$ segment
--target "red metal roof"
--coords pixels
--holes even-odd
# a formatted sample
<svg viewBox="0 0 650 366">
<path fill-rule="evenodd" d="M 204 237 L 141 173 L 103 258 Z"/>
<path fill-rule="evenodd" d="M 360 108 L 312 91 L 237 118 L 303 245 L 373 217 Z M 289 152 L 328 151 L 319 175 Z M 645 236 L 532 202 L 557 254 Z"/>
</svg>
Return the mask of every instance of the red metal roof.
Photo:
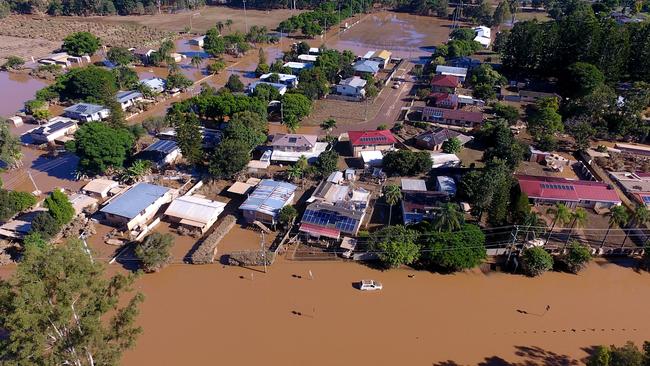
<svg viewBox="0 0 650 366">
<path fill-rule="evenodd" d="M 516 175 L 522 192 L 526 193 L 529 198 L 544 199 L 562 201 L 590 201 L 620 203 L 621 201 L 613 188 L 611 188 L 605 183 L 581 180 L 574 180 L 563 178 L 535 176 L 521 175 Z"/>
<path fill-rule="evenodd" d="M 456 88 L 459 84 L 459 78 L 455 76 L 449 75 L 435 75 L 431 80 L 430 86 L 434 86 L 443 87 Z"/>
<path fill-rule="evenodd" d="M 350 142 L 353 146 L 359 146 L 382 145 L 388 145 L 396 143 L 396 139 L 389 130 L 372 130 L 370 131 L 349 131 L 348 134 Z"/>
<path fill-rule="evenodd" d="M 340 231 L 336 229 L 324 227 L 313 224 L 305 223 L 301 223 L 299 230 L 300 231 L 309 233 L 313 235 L 319 236 L 323 236 L 335 239 L 339 239 L 340 235 Z"/>
</svg>

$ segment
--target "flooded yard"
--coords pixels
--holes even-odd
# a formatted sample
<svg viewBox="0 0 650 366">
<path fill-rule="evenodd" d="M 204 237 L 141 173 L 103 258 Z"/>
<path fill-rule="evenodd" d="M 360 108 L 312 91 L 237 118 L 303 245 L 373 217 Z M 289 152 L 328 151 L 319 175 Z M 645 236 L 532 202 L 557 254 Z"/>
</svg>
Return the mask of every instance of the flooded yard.
<svg viewBox="0 0 650 366">
<path fill-rule="evenodd" d="M 33 99 L 36 92 L 48 84 L 42 80 L 35 79 L 25 74 L 20 74 L 4 72 L 0 72 L 0 102 L 0 116 L 11 116 L 19 110 L 23 108 L 25 101 Z"/>
</svg>

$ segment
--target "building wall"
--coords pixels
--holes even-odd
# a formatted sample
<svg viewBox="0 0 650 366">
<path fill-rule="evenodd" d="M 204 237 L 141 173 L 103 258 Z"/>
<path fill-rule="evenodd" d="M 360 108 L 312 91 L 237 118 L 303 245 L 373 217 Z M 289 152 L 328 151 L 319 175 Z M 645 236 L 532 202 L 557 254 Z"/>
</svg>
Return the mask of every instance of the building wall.
<svg viewBox="0 0 650 366">
<path fill-rule="evenodd" d="M 353 156 L 355 157 L 359 157 L 361 156 L 361 152 L 366 151 L 385 151 L 389 150 L 394 146 L 391 144 L 389 145 L 379 145 L 357 146 L 352 146 Z"/>
<path fill-rule="evenodd" d="M 337 93 L 339 93 L 345 95 L 354 96 L 356 97 L 361 96 L 360 89 L 346 85 L 337 85 L 336 87 Z"/>
</svg>

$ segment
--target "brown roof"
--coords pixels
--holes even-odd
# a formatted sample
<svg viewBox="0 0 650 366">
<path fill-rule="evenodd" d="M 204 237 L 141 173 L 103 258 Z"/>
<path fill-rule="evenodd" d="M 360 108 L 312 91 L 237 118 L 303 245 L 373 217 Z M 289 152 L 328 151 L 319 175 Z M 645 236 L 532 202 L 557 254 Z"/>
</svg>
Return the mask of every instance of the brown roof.
<svg viewBox="0 0 650 366">
<path fill-rule="evenodd" d="M 317 141 L 317 135 L 288 134 L 276 134 L 273 138 L 271 145 L 275 147 L 303 147 L 310 148 L 314 147 Z"/>
</svg>

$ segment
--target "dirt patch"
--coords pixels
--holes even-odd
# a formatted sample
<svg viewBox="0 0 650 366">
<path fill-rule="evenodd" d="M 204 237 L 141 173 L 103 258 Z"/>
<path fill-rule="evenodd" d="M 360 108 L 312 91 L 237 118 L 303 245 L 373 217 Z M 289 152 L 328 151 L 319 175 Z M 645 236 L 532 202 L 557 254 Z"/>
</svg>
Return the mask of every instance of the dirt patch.
<svg viewBox="0 0 650 366">
<path fill-rule="evenodd" d="M 286 9 L 274 10 L 269 12 L 260 10 L 247 10 L 245 18 L 243 9 L 225 7 L 221 6 L 208 6 L 195 11 L 172 14 L 149 15 L 139 16 L 113 16 L 98 18 L 93 18 L 93 21 L 104 23 L 122 24 L 126 23 L 137 24 L 169 31 L 180 32 L 190 25 L 190 17 L 193 32 L 204 33 L 210 28 L 215 26 L 218 21 L 225 22 L 228 18 L 234 22 L 229 30 L 226 26 L 224 30 L 226 33 L 230 31 L 239 31 L 244 32 L 246 27 L 246 18 L 249 28 L 253 25 L 261 26 L 265 26 L 271 30 L 276 28 L 279 23 L 294 14 L 298 14 L 301 11 L 293 11 Z M 195 16 L 192 14 L 200 14 Z"/>
<path fill-rule="evenodd" d="M 42 38 L 38 38 L 28 39 L 19 37 L 3 36 L 0 35 L 0 62 L 4 62 L 9 56 L 17 56 L 22 58 L 27 61 L 31 60 L 31 57 L 38 58 L 48 54 L 61 46 L 61 41 L 54 41 Z M 4 28 L 0 33 L 5 33 Z"/>
</svg>

